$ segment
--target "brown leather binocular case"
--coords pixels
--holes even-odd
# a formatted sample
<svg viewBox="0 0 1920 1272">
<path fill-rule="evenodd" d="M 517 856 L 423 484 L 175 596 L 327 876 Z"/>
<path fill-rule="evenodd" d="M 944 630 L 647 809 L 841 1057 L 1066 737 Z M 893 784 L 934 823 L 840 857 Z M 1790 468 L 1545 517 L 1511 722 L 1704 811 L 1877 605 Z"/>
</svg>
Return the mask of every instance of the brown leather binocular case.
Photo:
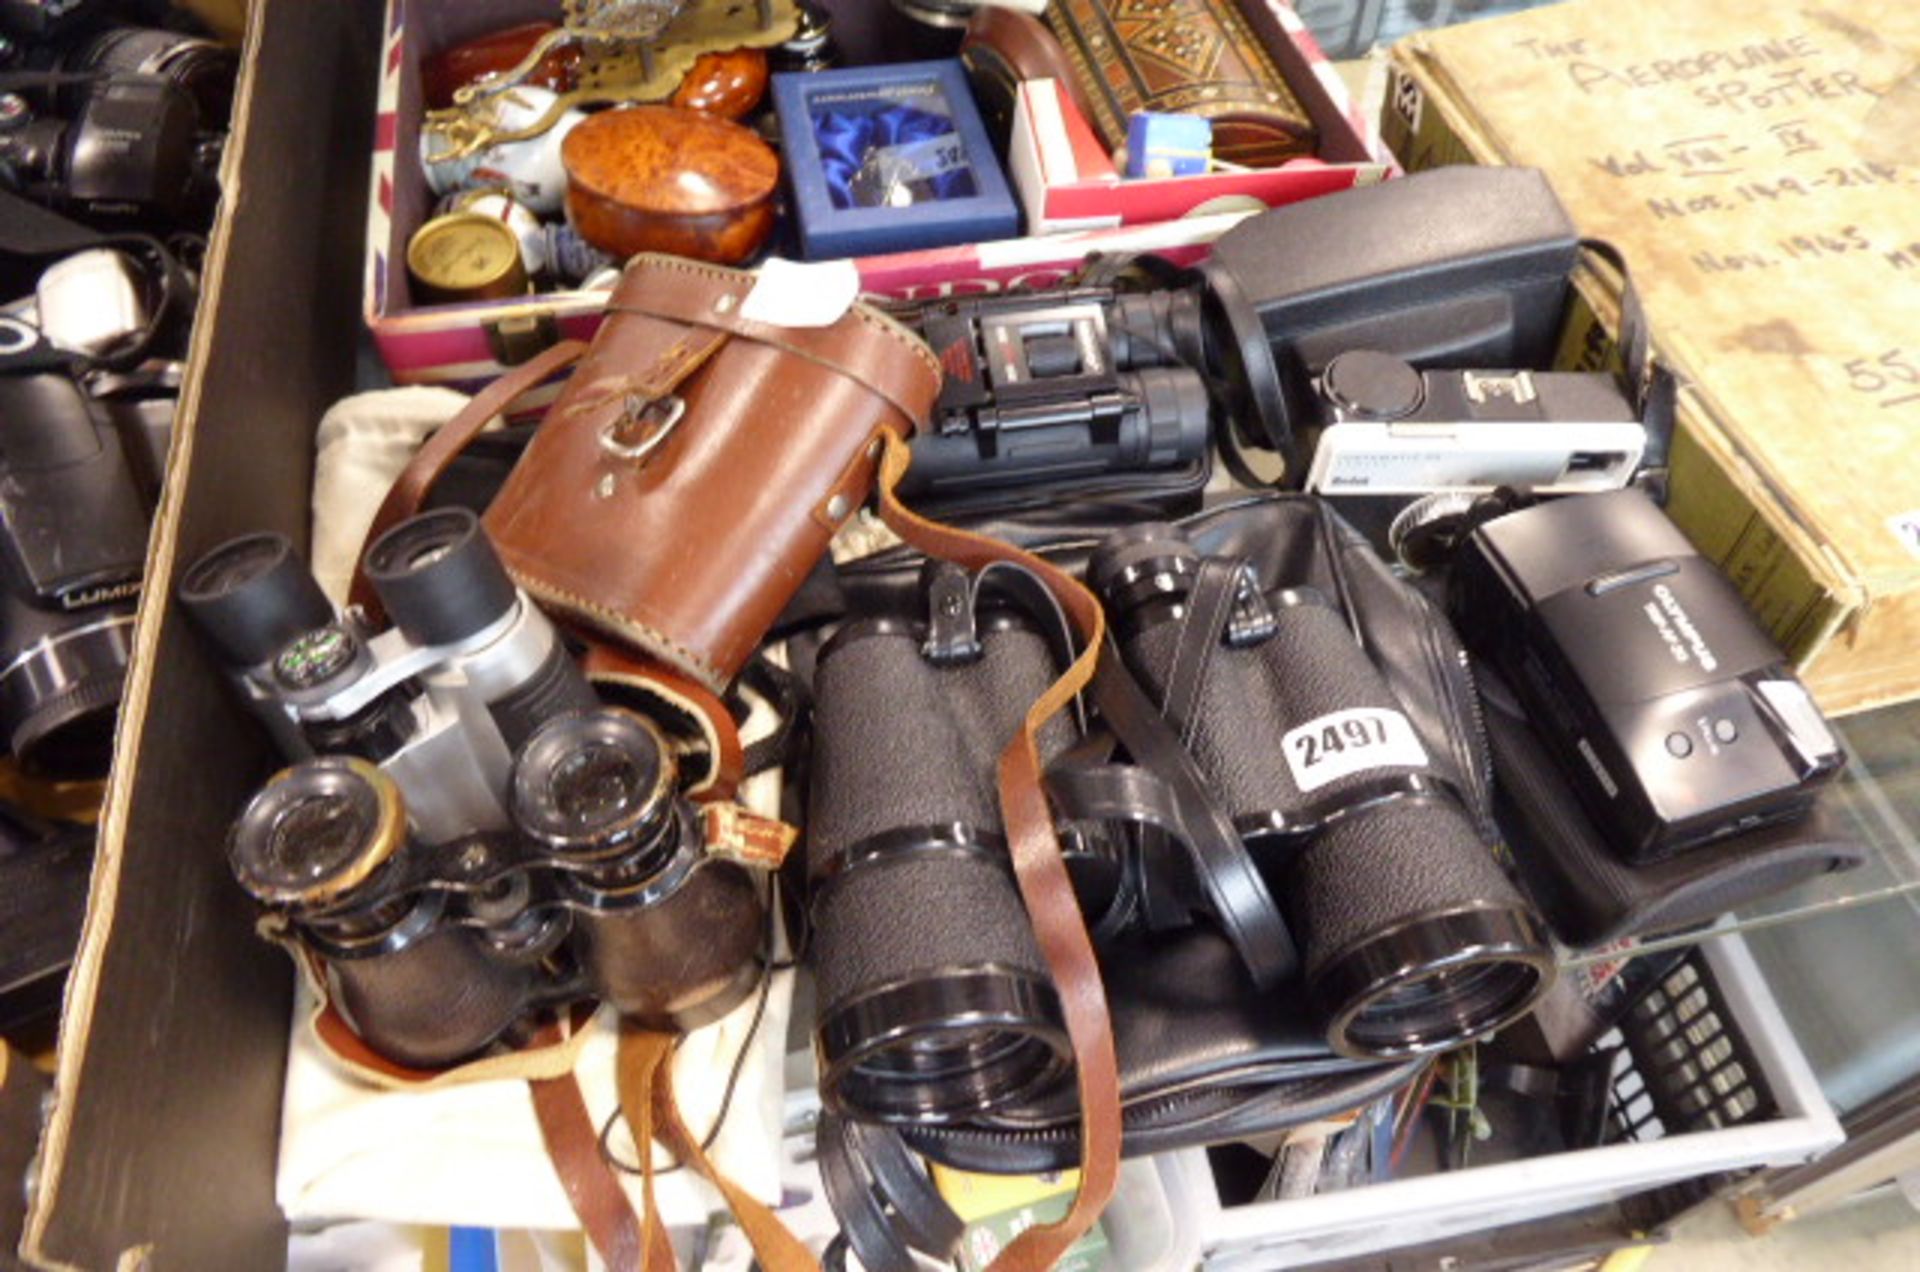
<svg viewBox="0 0 1920 1272">
<path fill-rule="evenodd" d="M 368 541 L 418 508 L 437 476 L 487 422 L 522 394 L 576 361 L 577 367 L 483 519 L 486 531 L 516 584 L 574 630 L 623 654 L 619 679 L 629 690 L 656 666 L 681 697 L 716 704 L 840 528 L 872 494 L 884 433 L 907 437 L 926 420 L 941 383 L 941 369 L 923 343 L 889 317 L 858 303 L 829 327 L 782 327 L 742 316 L 754 274 L 667 256 L 641 255 L 630 261 L 591 346 L 557 345 L 497 381 L 431 438 L 389 494 L 374 522 Z M 354 601 L 377 609 L 371 590 L 356 578 Z"/>
</svg>

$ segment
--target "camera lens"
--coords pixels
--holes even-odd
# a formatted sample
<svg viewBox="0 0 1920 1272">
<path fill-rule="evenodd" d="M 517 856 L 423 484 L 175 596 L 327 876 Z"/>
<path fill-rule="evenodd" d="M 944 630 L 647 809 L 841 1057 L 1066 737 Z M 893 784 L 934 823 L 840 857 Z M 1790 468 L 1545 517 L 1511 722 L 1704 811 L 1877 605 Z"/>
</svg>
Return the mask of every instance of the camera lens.
<svg viewBox="0 0 1920 1272">
<path fill-rule="evenodd" d="M 258 532 L 229 540 L 200 557 L 186 572 L 177 592 L 181 603 L 200 628 L 214 641 L 230 666 L 247 667 L 266 662 L 296 637 L 334 622 L 333 608 L 285 535 Z"/>
<path fill-rule="evenodd" d="M 10 603 L 6 634 L 9 644 L 20 651 L 0 673 L 0 724 L 21 767 L 32 774 L 62 780 L 84 780 L 104 777 L 110 765 L 115 726 L 132 642 L 135 606 L 128 600 L 95 609 L 88 616 L 52 615 L 35 608 Z"/>
<path fill-rule="evenodd" d="M 473 512 L 460 508 L 447 508 L 418 515 L 390 529 L 369 548 L 365 561 L 366 575 L 391 619 L 412 642 L 425 646 L 452 644 L 475 635 L 508 615 L 516 605 L 517 592 Z"/>
<path fill-rule="evenodd" d="M 66 60 L 69 69 L 77 72 L 98 71 L 110 74 L 159 76 L 176 84 L 194 99 L 203 128 L 223 128 L 229 117 L 239 61 L 234 51 L 214 41 L 159 29 L 115 26 L 78 45 Z"/>
<path fill-rule="evenodd" d="M 331 756 L 310 760 L 280 772 L 253 800 L 234 825 L 228 855 L 236 879 L 263 905 L 314 909 L 338 900 L 365 881 L 398 850 L 404 840 L 405 814 L 399 790 L 383 771 L 356 757 Z"/>
<path fill-rule="evenodd" d="M 576 859 L 600 860 L 650 845 L 670 823 L 676 771 L 662 736 L 649 721 L 617 707 L 556 717 L 534 733 L 517 757 L 512 780 L 513 819 L 525 834 Z"/>
</svg>

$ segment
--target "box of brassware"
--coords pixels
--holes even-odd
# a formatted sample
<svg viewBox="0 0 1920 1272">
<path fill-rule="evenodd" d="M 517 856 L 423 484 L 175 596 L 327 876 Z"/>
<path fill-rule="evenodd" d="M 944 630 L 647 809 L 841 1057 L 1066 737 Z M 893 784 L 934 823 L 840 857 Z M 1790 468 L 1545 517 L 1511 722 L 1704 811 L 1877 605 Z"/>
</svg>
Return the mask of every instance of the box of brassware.
<svg viewBox="0 0 1920 1272">
<path fill-rule="evenodd" d="M 1787 0 L 1705 0 L 1680 7 L 1655 0 L 1578 1 L 1413 37 L 1394 46 L 1381 133 L 1409 171 L 1458 161 L 1543 167 L 1584 234 L 1613 242 L 1631 261 L 1658 349 L 1683 380 L 1680 425 L 1674 445 L 1671 513 L 1697 544 L 1729 572 L 1830 712 L 1850 711 L 1920 696 L 1920 301 L 1920 168 L 1911 144 L 1920 106 L 1910 70 L 1920 56 L 1920 7 L 1848 0 L 1812 8 Z M 1589 278 L 1563 346 L 1572 358 L 1604 356 L 1619 303 L 1615 289 Z"/>
<path fill-rule="evenodd" d="M 475 184 L 446 165 L 428 165 L 436 146 L 421 147 L 424 109 L 437 100 L 423 68 L 477 39 L 561 17 L 561 0 L 386 0 L 364 259 L 363 314 L 382 358 L 397 383 L 438 384 L 470 391 L 561 338 L 589 338 L 600 321 L 606 293 L 551 279 L 533 294 L 450 300 L 417 296 L 406 258 L 415 233 L 437 212 L 435 186 Z M 1196 207 L 1243 188 L 1226 174 L 1211 174 L 1151 203 L 1152 215 L 1084 217 L 1077 231 L 859 257 L 854 263 L 866 292 L 902 300 L 1051 284 L 1075 269 L 1089 252 L 1162 252 L 1183 264 L 1197 259 L 1233 219 L 1192 213 Z M 1382 179 L 1388 172 L 1369 128 L 1337 75 L 1285 0 L 1235 0 L 1248 39 L 1257 43 L 1295 94 L 1318 137 L 1316 157 L 1298 159 L 1255 185 L 1251 206 L 1276 205 Z M 815 10 L 825 14 L 841 65 L 858 66 L 953 55 L 962 32 L 926 26 L 903 15 L 906 8 L 867 0 L 815 0 Z M 563 175 L 556 146 L 526 169 L 545 184 L 544 230 L 557 233 Z M 799 246 L 777 227 L 769 251 L 793 256 Z M 713 20 L 751 23 L 752 7 L 735 5 Z M 481 167 L 480 185 L 520 176 Z M 723 11 L 687 7 L 687 22 Z M 772 9 L 791 18 L 791 2 Z"/>
</svg>

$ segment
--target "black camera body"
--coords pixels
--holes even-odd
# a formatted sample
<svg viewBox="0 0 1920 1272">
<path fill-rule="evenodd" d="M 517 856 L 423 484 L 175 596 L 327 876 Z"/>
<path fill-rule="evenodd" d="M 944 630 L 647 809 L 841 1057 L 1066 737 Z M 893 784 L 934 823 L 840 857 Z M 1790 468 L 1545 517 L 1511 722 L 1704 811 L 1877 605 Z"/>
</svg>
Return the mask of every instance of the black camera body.
<svg viewBox="0 0 1920 1272">
<path fill-rule="evenodd" d="M 1232 415 L 1243 442 L 1278 451 L 1288 462 L 1290 484 L 1299 485 L 1308 456 L 1297 435 L 1318 413 L 1313 381 L 1337 355 L 1362 348 L 1394 354 L 1421 368 L 1544 367 L 1550 363 L 1580 246 L 1578 232 L 1541 171 L 1525 168 L 1460 166 L 1442 168 L 1281 208 L 1251 218 L 1220 237 L 1203 267 L 1219 377 L 1235 396 Z"/>
<path fill-rule="evenodd" d="M 150 513 L 111 415 L 66 374 L 0 375 L 0 521 L 4 526 L 0 571 L 0 729 L 23 768 L 59 777 L 99 777 L 106 771 L 143 575 Z"/>
<path fill-rule="evenodd" d="M 204 227 L 217 196 L 217 165 L 228 122 L 238 65 L 235 52 L 211 40 L 155 28 L 115 25 L 89 31 L 54 52 L 52 65 L 33 70 L 0 72 L 0 91 L 7 94 L 5 110 L 0 110 L 0 173 L 7 186 L 37 201 L 98 224 Z"/>
<path fill-rule="evenodd" d="M 1569 780 L 1615 850 L 1630 863 L 1645 862 L 1807 812 L 1818 789 L 1843 766 L 1844 753 L 1814 702 L 1731 584 L 1644 495 L 1628 490 L 1558 500 L 1496 518 L 1473 531 L 1454 564 L 1450 609 L 1467 643 L 1506 674 Z"/>
<path fill-rule="evenodd" d="M 93 86 L 70 117 L 44 115 L 0 133 L 0 166 L 12 173 L 12 182 L 32 199 L 95 221 L 118 223 L 156 219 L 177 225 L 205 218 L 217 194 L 217 153 L 204 134 L 198 108 L 186 90 L 162 76 L 114 75 Z"/>
<path fill-rule="evenodd" d="M 1058 493 L 1197 492 L 1210 472 L 1210 402 L 1202 375 L 1205 352 L 1198 297 L 1190 291 L 1117 292 L 1103 287 L 934 301 L 902 316 L 933 347 L 944 376 L 931 430 L 912 440 L 913 461 L 900 489 L 926 507 L 954 511 L 1016 497 L 1020 488 L 1044 487 Z"/>
<path fill-rule="evenodd" d="M 1631 479 L 1647 446 L 1646 430 L 1635 407 L 1610 374 L 1591 372 L 1539 372 L 1524 370 L 1417 370 L 1405 359 L 1371 350 L 1355 350 L 1337 355 L 1314 381 L 1318 409 L 1301 437 L 1312 458 L 1305 489 L 1321 494 L 1421 494 L 1444 490 L 1487 491 L 1506 485 L 1545 494 L 1568 494 L 1621 488 Z"/>
</svg>

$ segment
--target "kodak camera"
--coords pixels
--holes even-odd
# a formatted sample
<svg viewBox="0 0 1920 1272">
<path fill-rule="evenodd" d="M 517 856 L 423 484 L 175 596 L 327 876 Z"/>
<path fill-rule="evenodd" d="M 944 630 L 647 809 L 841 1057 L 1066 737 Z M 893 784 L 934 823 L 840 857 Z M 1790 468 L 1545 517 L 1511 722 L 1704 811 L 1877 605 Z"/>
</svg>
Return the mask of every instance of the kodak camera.
<svg viewBox="0 0 1920 1272">
<path fill-rule="evenodd" d="M 1631 479 L 1646 448 L 1646 432 L 1634 407 L 1611 376 L 1603 373 L 1466 370 L 1419 371 L 1402 358 L 1371 350 L 1355 350 L 1336 356 L 1314 383 L 1318 418 L 1302 435 L 1313 456 L 1305 488 L 1321 494 L 1417 495 L 1440 490 L 1488 491 L 1501 486 L 1523 487 L 1542 494 L 1567 494 L 1619 489 Z"/>
<path fill-rule="evenodd" d="M 595 706 L 595 696 L 550 622 L 511 582 L 473 513 L 453 507 L 421 514 L 390 529 L 367 550 L 365 572 L 395 626 L 376 633 L 357 609 L 338 616 L 286 539 L 276 534 L 251 534 L 220 545 L 190 567 L 178 591 L 183 605 L 218 649 L 241 693 L 290 758 L 342 753 L 377 763 L 400 787 L 417 835 L 426 843 L 441 843 L 472 832 L 508 828 L 507 791 L 515 751 L 552 716 Z"/>
<path fill-rule="evenodd" d="M 1644 495 L 1625 490 L 1558 500 L 1498 517 L 1472 532 L 1455 563 L 1449 607 L 1468 645 L 1504 672 L 1602 833 L 1625 860 L 1638 864 L 1807 812 L 1819 787 L 1841 768 L 1844 753 L 1816 705 L 1730 583 Z"/>
<path fill-rule="evenodd" d="M 1199 490 L 1209 471 L 1210 408 L 1205 381 L 1195 368 L 1204 364 L 1205 344 L 1197 295 L 1179 290 L 1122 293 L 1101 287 L 1063 292 L 938 301 L 903 315 L 903 321 L 918 329 L 942 362 L 944 377 L 931 431 L 912 440 L 913 459 L 901 492 L 937 509 L 977 506 L 1009 488 L 1043 486 L 1060 493 L 1171 488 Z"/>
</svg>

